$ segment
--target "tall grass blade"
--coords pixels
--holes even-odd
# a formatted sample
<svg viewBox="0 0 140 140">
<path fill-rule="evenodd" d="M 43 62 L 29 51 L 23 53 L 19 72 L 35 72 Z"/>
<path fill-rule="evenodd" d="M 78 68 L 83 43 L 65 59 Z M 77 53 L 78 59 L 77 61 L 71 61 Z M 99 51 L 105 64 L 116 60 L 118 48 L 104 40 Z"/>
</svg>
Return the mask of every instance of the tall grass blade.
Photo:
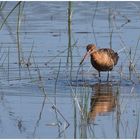
<svg viewBox="0 0 140 140">
<path fill-rule="evenodd" d="M 17 25 L 17 45 L 18 53 L 18 57 L 19 71 L 19 76 L 21 79 L 21 55 L 22 51 L 20 41 L 20 33 L 21 19 L 24 6 L 24 2 L 22 6 L 21 4 L 23 3 L 21 3 L 17 6 L 19 6 L 18 11 Z"/>
<path fill-rule="evenodd" d="M 8 18 L 19 5 L 20 5 L 21 1 L 17 2 L 17 3 L 12 9 L 9 13 L 5 18 L 1 24 L 0 26 L 0 30 L 1 30 L 3 26 L 6 22 L 6 21 Z"/>
</svg>

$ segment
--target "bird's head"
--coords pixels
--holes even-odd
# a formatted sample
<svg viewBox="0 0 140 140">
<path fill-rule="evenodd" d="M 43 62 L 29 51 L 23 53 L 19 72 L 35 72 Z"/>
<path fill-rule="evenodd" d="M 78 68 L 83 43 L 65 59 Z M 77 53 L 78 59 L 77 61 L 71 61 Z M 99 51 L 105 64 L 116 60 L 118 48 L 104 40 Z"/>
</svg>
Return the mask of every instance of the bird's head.
<svg viewBox="0 0 140 140">
<path fill-rule="evenodd" d="M 96 45 L 94 44 L 89 44 L 89 46 L 88 44 L 86 48 L 87 50 L 87 51 L 83 58 L 82 59 L 80 63 L 80 66 L 82 64 L 85 59 L 86 58 L 88 58 L 86 57 L 93 53 L 96 49 Z"/>
<path fill-rule="evenodd" d="M 96 45 L 94 44 L 89 44 L 89 46 L 88 44 L 86 48 L 88 53 L 90 54 L 96 50 Z"/>
</svg>

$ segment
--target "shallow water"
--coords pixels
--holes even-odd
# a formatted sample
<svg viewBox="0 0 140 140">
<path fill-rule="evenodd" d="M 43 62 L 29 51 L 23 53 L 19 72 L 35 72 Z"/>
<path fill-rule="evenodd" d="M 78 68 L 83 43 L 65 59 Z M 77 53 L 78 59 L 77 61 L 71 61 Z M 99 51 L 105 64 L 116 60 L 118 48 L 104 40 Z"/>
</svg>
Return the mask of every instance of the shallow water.
<svg viewBox="0 0 140 140">
<path fill-rule="evenodd" d="M 0 48 L 0 80 L 1 84 L 0 89 L 0 138 L 140 138 L 139 118 L 140 108 L 140 97 L 139 93 L 140 71 L 139 57 L 140 51 L 139 47 L 140 11 L 140 2 L 82 2 L 72 2 L 71 33 L 68 34 L 68 2 L 25 2 L 22 16 L 20 16 L 19 37 L 21 64 L 20 68 L 18 64 L 18 52 L 17 31 L 19 7 L 17 7 L 7 20 L 0 32 L 1 43 Z M 89 59 L 85 60 L 82 66 L 78 66 L 86 49 L 86 45 L 90 43 L 96 43 L 99 48 L 111 47 L 119 53 L 119 61 L 117 65 L 110 74 L 110 80 L 108 84 L 106 81 L 107 73 L 101 72 L 102 83 L 98 83 L 98 74 L 96 70 L 92 68 Z M 0 16 L 2 21 L 16 4 L 18 2 L 7 2 L 1 12 Z M 68 48 L 69 43 L 71 43 L 72 48 Z M 21 2 L 21 8 L 23 6 Z M 131 63 L 131 72 L 130 70 Z"/>
</svg>

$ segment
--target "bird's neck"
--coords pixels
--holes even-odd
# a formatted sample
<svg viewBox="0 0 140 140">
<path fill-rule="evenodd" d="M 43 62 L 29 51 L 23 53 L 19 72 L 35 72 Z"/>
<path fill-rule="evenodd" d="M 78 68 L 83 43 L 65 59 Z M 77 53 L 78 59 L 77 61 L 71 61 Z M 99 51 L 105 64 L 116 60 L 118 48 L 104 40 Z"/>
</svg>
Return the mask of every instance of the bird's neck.
<svg viewBox="0 0 140 140">
<path fill-rule="evenodd" d="M 91 56 L 94 55 L 95 52 L 96 54 L 97 50 L 95 49 L 91 51 L 90 54 Z"/>
</svg>

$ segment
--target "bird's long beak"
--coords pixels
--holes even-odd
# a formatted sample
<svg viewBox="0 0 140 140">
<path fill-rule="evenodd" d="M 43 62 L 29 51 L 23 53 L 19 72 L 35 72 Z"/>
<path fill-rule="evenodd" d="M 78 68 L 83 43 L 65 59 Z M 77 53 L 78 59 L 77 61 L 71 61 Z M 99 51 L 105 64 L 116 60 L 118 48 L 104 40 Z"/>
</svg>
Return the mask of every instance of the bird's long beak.
<svg viewBox="0 0 140 140">
<path fill-rule="evenodd" d="M 82 64 L 85 59 L 86 58 L 90 55 L 89 50 L 88 53 L 87 51 L 80 62 L 80 65 L 82 65 Z"/>
</svg>

